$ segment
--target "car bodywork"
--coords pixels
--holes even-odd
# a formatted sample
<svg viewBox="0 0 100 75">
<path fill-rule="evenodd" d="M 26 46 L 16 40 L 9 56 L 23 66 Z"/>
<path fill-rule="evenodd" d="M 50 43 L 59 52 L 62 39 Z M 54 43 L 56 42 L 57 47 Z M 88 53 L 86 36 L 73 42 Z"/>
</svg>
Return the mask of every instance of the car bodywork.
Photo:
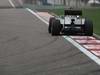
<svg viewBox="0 0 100 75">
<path fill-rule="evenodd" d="M 81 35 L 92 36 L 93 34 L 93 25 L 92 21 L 86 18 L 82 17 L 82 10 L 68 9 L 66 10 L 65 11 L 64 16 L 52 17 L 51 17 L 49 21 L 49 25 L 48 29 L 49 33 L 51 33 L 53 35 L 61 35 L 59 34 L 68 35 Z"/>
</svg>

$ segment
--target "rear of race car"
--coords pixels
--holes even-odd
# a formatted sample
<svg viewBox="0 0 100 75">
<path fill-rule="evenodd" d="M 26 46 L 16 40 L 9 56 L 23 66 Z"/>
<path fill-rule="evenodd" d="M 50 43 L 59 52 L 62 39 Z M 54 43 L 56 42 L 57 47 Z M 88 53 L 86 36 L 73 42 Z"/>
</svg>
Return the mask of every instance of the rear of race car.
<svg viewBox="0 0 100 75">
<path fill-rule="evenodd" d="M 82 11 L 80 10 L 75 10 L 69 9 L 71 10 L 65 10 L 65 13 L 63 17 L 51 17 L 49 21 L 49 25 L 48 29 L 49 33 L 50 33 L 55 36 L 56 35 L 61 35 L 59 34 L 66 35 L 75 35 L 73 36 L 77 35 L 90 36 L 94 35 L 93 34 L 93 25 L 92 21 L 86 18 L 83 18 L 82 15 Z"/>
</svg>

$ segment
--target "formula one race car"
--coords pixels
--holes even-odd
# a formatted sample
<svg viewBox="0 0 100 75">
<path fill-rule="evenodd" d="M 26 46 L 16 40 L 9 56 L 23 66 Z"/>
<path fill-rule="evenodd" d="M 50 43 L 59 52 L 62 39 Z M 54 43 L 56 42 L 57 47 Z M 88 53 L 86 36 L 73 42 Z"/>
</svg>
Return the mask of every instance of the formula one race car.
<svg viewBox="0 0 100 75">
<path fill-rule="evenodd" d="M 51 17 L 49 20 L 49 24 L 48 31 L 50 33 L 54 36 L 59 35 L 79 35 L 82 36 L 80 35 L 85 36 L 92 36 L 93 34 L 93 25 L 92 21 L 86 18 L 83 18 L 82 15 L 82 10 L 68 9 L 64 11 L 64 16 L 55 17 Z"/>
</svg>

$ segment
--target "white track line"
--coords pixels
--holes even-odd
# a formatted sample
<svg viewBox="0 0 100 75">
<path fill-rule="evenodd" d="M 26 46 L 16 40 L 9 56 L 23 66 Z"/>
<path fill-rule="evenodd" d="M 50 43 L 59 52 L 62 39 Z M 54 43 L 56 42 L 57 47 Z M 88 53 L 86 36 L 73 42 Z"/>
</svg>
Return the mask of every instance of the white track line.
<svg viewBox="0 0 100 75">
<path fill-rule="evenodd" d="M 63 36 L 63 38 L 64 38 L 76 47 L 82 52 L 90 58 L 100 66 L 100 59 L 89 51 L 76 42 L 74 40 L 67 36 Z M 28 8 L 25 9 L 27 10 L 38 18 L 42 21 L 48 25 L 49 23 L 37 14 L 32 10 Z"/>
<path fill-rule="evenodd" d="M 48 25 L 49 23 L 46 21 L 41 17 L 34 12 L 32 12 L 34 11 L 28 8 L 25 9 L 27 10 L 38 18 L 42 21 Z"/>
<path fill-rule="evenodd" d="M 13 2 L 11 1 L 13 0 L 8 0 L 12 7 L 15 8 L 15 6 Z"/>
<path fill-rule="evenodd" d="M 67 36 L 63 36 L 65 39 L 71 43 L 76 47 L 82 52 L 85 54 L 94 61 L 99 65 L 100 65 L 100 59 L 89 51 L 76 42 L 74 40 Z"/>
</svg>

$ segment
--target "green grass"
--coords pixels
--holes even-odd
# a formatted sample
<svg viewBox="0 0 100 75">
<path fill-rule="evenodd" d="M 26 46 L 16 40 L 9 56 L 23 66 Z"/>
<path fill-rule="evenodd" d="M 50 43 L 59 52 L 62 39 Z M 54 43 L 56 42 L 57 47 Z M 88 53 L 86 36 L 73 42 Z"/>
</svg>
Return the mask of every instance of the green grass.
<svg viewBox="0 0 100 75">
<path fill-rule="evenodd" d="M 93 21 L 94 27 L 94 33 L 98 34 L 99 36 L 100 34 L 100 9 L 84 9 L 83 12 L 84 16 L 88 17 L 89 18 Z"/>
<path fill-rule="evenodd" d="M 61 9 L 53 9 L 48 11 L 55 13 L 57 15 L 63 15 L 64 13 L 65 12 Z"/>
<path fill-rule="evenodd" d="M 92 20 L 94 25 L 94 33 L 98 34 L 99 36 L 100 34 L 100 8 L 95 8 L 97 9 L 83 9 L 83 16 L 84 16 Z M 55 8 L 54 10 L 50 10 L 53 12 L 58 15 L 63 15 L 64 13 L 63 9 L 58 9 L 56 10 Z"/>
</svg>

